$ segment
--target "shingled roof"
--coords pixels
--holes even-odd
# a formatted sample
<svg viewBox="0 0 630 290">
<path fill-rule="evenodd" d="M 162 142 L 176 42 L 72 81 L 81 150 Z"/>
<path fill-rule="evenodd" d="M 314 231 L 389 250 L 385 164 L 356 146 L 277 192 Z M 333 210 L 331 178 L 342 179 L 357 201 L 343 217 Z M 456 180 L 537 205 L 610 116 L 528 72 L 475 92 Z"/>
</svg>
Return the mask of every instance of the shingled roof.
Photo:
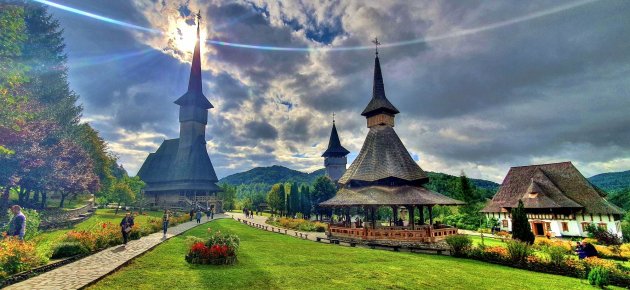
<svg viewBox="0 0 630 290">
<path fill-rule="evenodd" d="M 179 139 L 172 139 L 164 141 L 155 153 L 150 153 L 137 175 L 147 184 L 145 191 L 190 190 L 213 191 L 218 191 L 219 187 L 215 184 L 218 180 L 205 147 L 205 142 L 201 141 L 195 143 L 189 152 L 178 152 L 179 144 Z"/>
<path fill-rule="evenodd" d="M 341 145 L 339 137 L 337 131 L 336 126 L 334 120 L 331 133 L 327 149 L 326 150 L 322 155 L 322 157 L 340 157 L 345 156 L 350 153 L 349 152 L 348 150 Z"/>
<path fill-rule="evenodd" d="M 466 203 L 448 197 L 420 186 L 368 186 L 356 188 L 341 188 L 333 198 L 319 204 L 323 206 L 331 207 L 340 206 L 379 205 L 461 205 Z"/>
<path fill-rule="evenodd" d="M 383 125 L 371 127 L 359 154 L 344 174 L 339 180 L 339 184 L 346 184 L 353 180 L 370 182 L 388 178 L 396 178 L 408 181 L 428 181 L 428 176 L 412 158 L 394 130 L 391 126 Z"/>
<path fill-rule="evenodd" d="M 388 100 L 385 94 L 384 84 L 378 54 L 375 59 L 375 64 L 373 86 L 373 94 L 371 100 L 361 114 L 362 115 L 368 117 L 383 112 L 388 113 L 394 115 L 399 113 L 398 109 Z"/>
<path fill-rule="evenodd" d="M 557 163 L 516 167 L 512 167 L 506 176 L 499 190 L 490 203 L 481 212 L 499 212 L 503 209 L 508 209 L 516 207 L 519 199 L 523 200 L 525 208 L 535 209 L 548 208 L 568 208 L 576 210 L 581 210 L 586 214 L 623 214 L 623 210 L 609 202 L 603 197 L 602 192 L 594 186 L 575 168 L 571 162 Z"/>
</svg>

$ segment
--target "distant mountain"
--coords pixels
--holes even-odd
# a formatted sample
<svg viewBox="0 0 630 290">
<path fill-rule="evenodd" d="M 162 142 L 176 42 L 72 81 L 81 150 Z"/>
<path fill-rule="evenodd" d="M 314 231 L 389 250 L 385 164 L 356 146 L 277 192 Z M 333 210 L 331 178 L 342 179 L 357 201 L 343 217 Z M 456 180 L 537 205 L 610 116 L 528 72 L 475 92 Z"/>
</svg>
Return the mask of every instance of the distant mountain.
<svg viewBox="0 0 630 290">
<path fill-rule="evenodd" d="M 219 183 L 234 185 L 263 183 L 268 184 L 274 184 L 282 182 L 286 183 L 287 182 L 308 183 L 309 184 L 313 183 L 315 179 L 325 174 L 325 169 L 323 168 L 315 171 L 311 173 L 307 173 L 291 169 L 283 166 L 275 165 L 268 167 L 257 167 L 244 172 L 233 174 L 225 177 L 219 180 Z"/>
<path fill-rule="evenodd" d="M 257 167 L 247 171 L 230 175 L 221 179 L 218 183 L 228 184 L 236 186 L 240 185 L 267 184 L 269 188 L 274 184 L 284 182 L 282 183 L 292 182 L 312 184 L 314 180 L 321 176 L 325 175 L 325 169 L 323 168 L 315 171 L 311 173 L 307 173 L 295 170 L 283 166 L 276 165 L 268 167 Z M 445 184 L 450 183 L 458 182 L 458 177 L 442 173 L 433 172 L 429 172 L 430 181 L 427 187 L 437 190 L 445 190 L 452 187 Z M 474 185 L 481 189 L 485 190 L 487 195 L 492 195 L 497 191 L 499 184 L 491 181 L 480 179 L 470 179 Z"/>
<path fill-rule="evenodd" d="M 613 192 L 621 190 L 630 187 L 630 169 L 629 171 L 604 173 L 593 176 L 588 179 L 591 183 L 600 188 L 608 192 Z"/>
</svg>

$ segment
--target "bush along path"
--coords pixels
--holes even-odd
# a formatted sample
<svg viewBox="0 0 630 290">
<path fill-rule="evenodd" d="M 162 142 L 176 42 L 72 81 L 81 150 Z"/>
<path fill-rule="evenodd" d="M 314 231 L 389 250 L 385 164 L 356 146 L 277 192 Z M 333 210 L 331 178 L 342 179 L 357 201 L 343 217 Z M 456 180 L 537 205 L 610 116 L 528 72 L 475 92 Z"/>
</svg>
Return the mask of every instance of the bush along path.
<svg viewBox="0 0 630 290">
<path fill-rule="evenodd" d="M 129 241 L 126 247 L 120 246 L 111 247 L 77 261 L 58 268 L 27 280 L 7 287 L 6 289 L 79 289 L 87 286 L 97 281 L 108 274 L 114 271 L 136 257 L 150 250 L 164 241 L 162 232 L 157 232 L 136 240 Z M 195 220 L 172 227 L 167 230 L 167 239 L 180 234 L 198 225 Z M 227 216 L 219 214 L 215 215 L 215 219 L 226 218 Z M 207 219 L 203 218 L 201 223 L 206 223 Z"/>
</svg>

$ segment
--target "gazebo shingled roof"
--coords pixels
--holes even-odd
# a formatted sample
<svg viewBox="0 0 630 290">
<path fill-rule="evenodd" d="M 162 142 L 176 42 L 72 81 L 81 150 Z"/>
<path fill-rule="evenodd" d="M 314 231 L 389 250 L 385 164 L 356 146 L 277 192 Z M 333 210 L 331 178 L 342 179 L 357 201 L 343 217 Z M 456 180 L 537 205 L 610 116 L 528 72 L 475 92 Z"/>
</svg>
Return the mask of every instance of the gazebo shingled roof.
<svg viewBox="0 0 630 290">
<path fill-rule="evenodd" d="M 320 204 L 323 206 L 347 206 L 376 205 L 382 205 L 386 206 L 391 205 L 461 205 L 465 203 L 454 199 L 453 199 L 420 186 L 384 186 L 372 185 L 372 186 L 352 188 L 343 188 L 332 198 Z"/>
<path fill-rule="evenodd" d="M 428 176 L 413 159 L 392 127 L 388 126 L 375 126 L 370 129 L 358 156 L 340 179 L 338 183 L 346 184 L 353 180 L 372 182 L 391 177 L 409 181 L 419 181 L 420 183 L 428 181 Z"/>
</svg>

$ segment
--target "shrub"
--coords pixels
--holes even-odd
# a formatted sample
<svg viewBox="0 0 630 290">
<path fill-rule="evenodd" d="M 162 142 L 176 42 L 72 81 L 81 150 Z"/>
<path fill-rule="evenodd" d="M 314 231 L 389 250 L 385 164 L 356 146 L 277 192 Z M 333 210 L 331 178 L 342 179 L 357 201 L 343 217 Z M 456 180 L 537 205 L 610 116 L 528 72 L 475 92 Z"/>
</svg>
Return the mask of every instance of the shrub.
<svg viewBox="0 0 630 290">
<path fill-rule="evenodd" d="M 570 250 L 569 252 L 565 247 L 559 245 L 549 244 L 551 245 L 544 246 L 541 250 L 545 253 L 547 254 L 550 263 L 556 266 L 560 266 L 560 265 L 564 264 L 568 254 L 570 254 Z"/>
<path fill-rule="evenodd" d="M 24 239 L 29 240 L 34 237 L 39 233 L 39 226 L 41 222 L 41 218 L 39 213 L 35 210 L 31 209 L 24 209 L 24 208 L 20 211 L 25 215 L 26 219 L 25 235 Z M 3 226 L 5 227 L 0 228 L 0 232 L 6 232 L 9 230 L 10 222 Z M 13 214 L 9 209 L 8 213 L 9 219 L 13 219 Z"/>
<path fill-rule="evenodd" d="M 588 236 L 594 238 L 601 244 L 606 245 L 622 245 L 622 239 L 618 236 L 607 230 L 601 227 L 591 224 L 587 226 Z"/>
<path fill-rule="evenodd" d="M 451 235 L 453 236 L 448 236 L 445 240 L 449 246 L 451 250 L 452 256 L 465 256 L 467 252 L 471 249 L 472 244 L 472 240 L 469 236 L 465 235 Z"/>
<path fill-rule="evenodd" d="M 221 232 L 217 232 L 211 236 L 207 241 L 200 241 L 197 239 L 189 239 L 188 241 L 193 243 L 190 246 L 188 253 L 185 258 L 189 263 L 198 264 L 231 264 L 235 262 L 240 242 L 239 238 L 235 235 L 231 234 L 222 234 Z"/>
<path fill-rule="evenodd" d="M 89 254 L 90 250 L 80 243 L 75 241 L 76 242 L 63 242 L 55 246 L 53 253 L 51 258 L 56 259 L 75 256 L 78 255 L 82 255 Z"/>
<path fill-rule="evenodd" d="M 91 251 L 95 251 L 98 249 L 97 244 L 97 236 L 93 232 L 85 230 L 74 230 L 66 233 L 65 242 L 75 242 L 83 245 L 83 246 Z"/>
<path fill-rule="evenodd" d="M 591 285 L 594 285 L 602 288 L 610 284 L 610 271 L 604 267 L 598 266 L 592 269 L 591 269 L 588 275 L 588 280 Z"/>
<path fill-rule="evenodd" d="M 5 237 L 0 242 L 0 279 L 10 275 L 36 267 L 43 265 L 47 262 L 48 259 L 39 254 L 37 250 L 34 242 L 28 241 L 24 242 L 12 237 Z"/>
<path fill-rule="evenodd" d="M 512 263 L 517 264 L 525 264 L 532 251 L 531 246 L 526 242 L 515 240 L 510 241 L 506 241 L 507 247 L 508 256 Z"/>
<path fill-rule="evenodd" d="M 281 227 L 301 231 L 314 232 L 312 231 L 321 232 L 325 232 L 326 228 L 327 228 L 327 224 L 303 219 L 283 218 L 278 218 L 274 219 L 270 218 L 265 221 L 269 224 L 279 227 Z"/>
</svg>

